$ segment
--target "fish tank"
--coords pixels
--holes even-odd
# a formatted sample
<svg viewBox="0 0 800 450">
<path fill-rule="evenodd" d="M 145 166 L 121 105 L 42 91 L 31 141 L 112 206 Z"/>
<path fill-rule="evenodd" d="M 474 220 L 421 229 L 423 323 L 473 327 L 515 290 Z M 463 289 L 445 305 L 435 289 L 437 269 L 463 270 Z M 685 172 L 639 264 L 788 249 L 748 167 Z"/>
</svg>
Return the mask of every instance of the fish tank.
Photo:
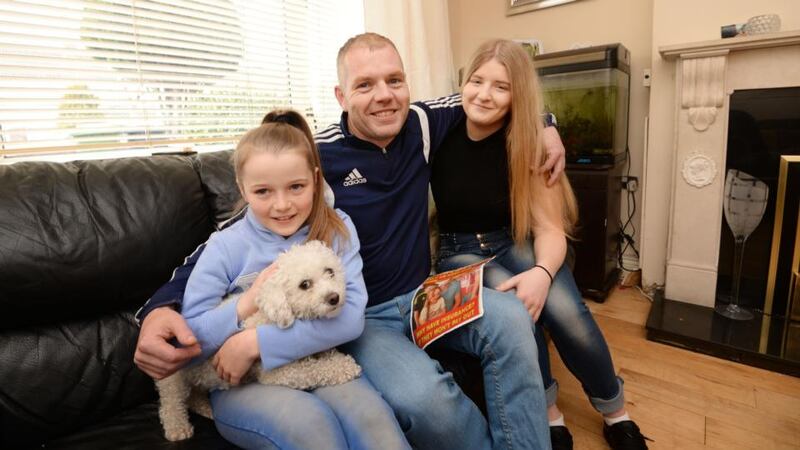
<svg viewBox="0 0 800 450">
<path fill-rule="evenodd" d="M 537 55 L 534 60 L 540 78 L 544 107 L 556 116 L 560 136 L 565 146 L 567 163 L 571 166 L 604 168 L 613 166 L 624 160 L 627 144 L 630 82 L 630 53 L 621 43 Z"/>
</svg>

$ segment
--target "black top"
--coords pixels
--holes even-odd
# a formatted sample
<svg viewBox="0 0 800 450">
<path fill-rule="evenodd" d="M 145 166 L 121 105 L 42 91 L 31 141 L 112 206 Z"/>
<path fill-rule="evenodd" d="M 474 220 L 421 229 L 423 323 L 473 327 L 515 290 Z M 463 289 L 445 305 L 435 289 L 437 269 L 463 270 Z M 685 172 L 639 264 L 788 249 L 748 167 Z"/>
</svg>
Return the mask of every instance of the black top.
<svg viewBox="0 0 800 450">
<path fill-rule="evenodd" d="M 509 181 L 505 134 L 505 126 L 481 141 L 472 141 L 467 135 L 465 118 L 450 132 L 433 158 L 432 167 L 431 187 L 437 210 L 439 228 L 441 232 L 470 232 L 475 233 L 493 231 L 510 225 Z"/>
</svg>

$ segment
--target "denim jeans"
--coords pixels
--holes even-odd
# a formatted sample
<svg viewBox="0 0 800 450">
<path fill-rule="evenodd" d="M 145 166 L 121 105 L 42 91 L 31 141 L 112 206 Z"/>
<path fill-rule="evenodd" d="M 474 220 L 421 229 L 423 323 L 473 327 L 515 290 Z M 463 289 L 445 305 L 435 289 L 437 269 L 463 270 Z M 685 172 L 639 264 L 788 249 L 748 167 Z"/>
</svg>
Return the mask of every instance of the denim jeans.
<svg viewBox="0 0 800 450">
<path fill-rule="evenodd" d="M 614 412 L 624 407 L 623 381 L 615 375 L 610 354 L 605 340 L 590 311 L 583 301 L 569 268 L 563 265 L 554 276 L 547 299 L 534 332 L 539 352 L 539 363 L 549 407 L 556 402 L 558 385 L 551 375 L 548 351 L 542 328 L 547 330 L 565 365 L 580 382 L 594 408 L 605 415 Z M 493 288 L 511 277 L 532 268 L 535 263 L 531 242 L 517 248 L 507 229 L 484 233 L 440 233 L 437 271 L 444 271 L 467 265 L 492 256 L 497 257 L 484 267 L 484 285 Z"/>
<path fill-rule="evenodd" d="M 432 342 L 431 347 L 455 350 L 478 357 L 482 364 L 489 422 L 477 407 L 460 389 L 449 372 L 415 345 L 410 338 L 410 316 L 412 291 L 384 303 L 367 308 L 365 330 L 361 337 L 343 346 L 342 350 L 353 355 L 392 408 L 408 440 L 417 449 L 456 450 L 515 449 L 519 450 L 550 449 L 550 443 L 544 391 L 537 361 L 537 352 L 529 317 L 521 303 L 512 295 L 485 289 L 484 294 L 484 316 Z"/>
<path fill-rule="evenodd" d="M 410 449 L 389 406 L 364 376 L 347 383 L 305 391 L 279 386 L 264 385 L 253 383 L 226 390 L 216 390 L 211 393 L 211 403 L 217 429 L 223 437 L 237 446 L 248 449 L 318 450 L 375 449 Z"/>
</svg>

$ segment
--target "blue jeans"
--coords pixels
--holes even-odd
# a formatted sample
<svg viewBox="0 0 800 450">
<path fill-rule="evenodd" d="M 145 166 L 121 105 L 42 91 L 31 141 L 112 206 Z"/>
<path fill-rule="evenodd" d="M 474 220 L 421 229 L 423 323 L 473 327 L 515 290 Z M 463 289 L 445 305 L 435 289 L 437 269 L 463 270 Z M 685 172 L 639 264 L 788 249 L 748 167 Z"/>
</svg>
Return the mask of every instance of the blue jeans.
<svg viewBox="0 0 800 450">
<path fill-rule="evenodd" d="M 216 427 L 222 436 L 237 446 L 247 449 L 319 450 L 374 449 L 410 449 L 390 408 L 364 376 L 345 384 L 320 388 L 312 391 L 297 390 L 285 387 L 264 385 L 253 383 L 226 390 L 214 390 L 210 396 Z"/>
<path fill-rule="evenodd" d="M 449 373 L 410 340 L 410 316 L 412 291 L 384 303 L 367 308 L 365 330 L 361 337 L 343 346 L 342 350 L 353 355 L 392 408 L 410 443 L 417 449 L 456 450 L 517 449 L 550 449 L 550 443 L 544 392 L 537 362 L 537 353 L 529 317 L 521 303 L 512 295 L 485 289 L 484 294 L 484 316 L 438 339 L 431 346 L 459 351 L 478 357 L 482 365 L 489 422 L 477 407 L 460 389 Z"/>
<path fill-rule="evenodd" d="M 623 382 L 615 374 L 610 354 L 605 340 L 590 311 L 583 301 L 569 268 L 563 265 L 554 276 L 547 298 L 534 333 L 539 351 L 539 363 L 549 407 L 556 402 L 558 385 L 551 375 L 547 343 L 541 326 L 547 330 L 565 365 L 580 382 L 594 408 L 605 415 L 624 408 Z M 507 229 L 484 233 L 441 233 L 437 265 L 437 271 L 444 271 L 467 265 L 492 256 L 497 257 L 484 267 L 484 285 L 494 287 L 515 275 L 530 269 L 535 263 L 532 244 L 528 243 L 520 247 L 516 247 Z"/>
</svg>

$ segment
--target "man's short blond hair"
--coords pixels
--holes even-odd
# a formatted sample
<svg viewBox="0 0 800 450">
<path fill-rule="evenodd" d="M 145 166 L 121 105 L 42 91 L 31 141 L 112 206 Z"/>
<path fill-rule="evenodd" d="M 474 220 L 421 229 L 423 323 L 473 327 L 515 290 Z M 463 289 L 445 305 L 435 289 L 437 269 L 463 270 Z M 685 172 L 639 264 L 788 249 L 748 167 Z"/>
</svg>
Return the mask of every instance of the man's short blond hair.
<svg viewBox="0 0 800 450">
<path fill-rule="evenodd" d="M 397 48 L 391 40 L 379 34 L 371 32 L 367 32 L 352 37 L 346 41 L 344 45 L 340 49 L 337 55 L 337 74 L 340 87 L 345 88 L 344 84 L 346 77 L 346 71 L 344 61 L 346 55 L 353 47 L 367 47 L 370 51 L 389 46 L 397 52 Z"/>
</svg>

